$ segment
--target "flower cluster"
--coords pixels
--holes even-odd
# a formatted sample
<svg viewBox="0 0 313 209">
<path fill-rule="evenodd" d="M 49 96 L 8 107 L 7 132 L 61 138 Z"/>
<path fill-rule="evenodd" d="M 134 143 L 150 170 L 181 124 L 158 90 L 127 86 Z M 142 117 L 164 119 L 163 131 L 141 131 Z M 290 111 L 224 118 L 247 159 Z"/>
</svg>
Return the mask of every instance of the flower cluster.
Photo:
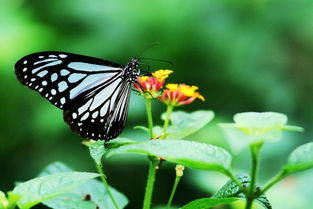
<svg viewBox="0 0 313 209">
<path fill-rule="evenodd" d="M 186 104 L 189 104 L 198 98 L 203 101 L 205 101 L 204 97 L 197 92 L 198 87 L 196 86 L 191 86 L 184 84 L 168 84 L 167 83 L 166 88 L 163 92 L 162 96 L 159 97 L 160 100 L 165 103 L 174 106 L 178 106 Z"/>
<path fill-rule="evenodd" d="M 159 70 L 152 73 L 152 76 L 142 76 L 137 78 L 137 83 L 134 84 L 135 88 L 141 93 L 141 95 L 148 99 L 154 98 L 158 98 L 164 103 L 168 105 L 174 106 L 178 106 L 186 104 L 190 104 L 192 102 L 197 98 L 203 101 L 205 101 L 204 97 L 197 92 L 198 88 L 197 86 L 191 86 L 184 84 L 167 84 L 165 90 L 161 91 L 163 87 L 165 80 L 173 71 L 169 70 Z"/>
<path fill-rule="evenodd" d="M 137 78 L 137 83 L 134 84 L 135 87 L 144 97 L 149 98 L 153 97 L 154 98 L 158 97 L 160 95 L 160 91 L 163 87 L 164 81 L 165 83 L 165 78 L 167 78 L 169 74 L 170 74 L 174 71 L 168 70 L 159 70 L 153 73 L 152 72 L 152 76 L 142 76 Z"/>
</svg>

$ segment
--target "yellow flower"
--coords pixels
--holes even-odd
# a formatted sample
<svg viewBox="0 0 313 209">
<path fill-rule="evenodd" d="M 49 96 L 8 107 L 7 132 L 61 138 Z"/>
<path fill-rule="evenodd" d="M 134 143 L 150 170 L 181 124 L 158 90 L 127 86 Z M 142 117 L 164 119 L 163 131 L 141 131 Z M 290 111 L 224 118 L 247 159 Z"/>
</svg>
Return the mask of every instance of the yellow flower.
<svg viewBox="0 0 313 209">
<path fill-rule="evenodd" d="M 147 76 L 141 76 L 136 79 L 138 79 L 142 82 L 144 82 L 150 78 Z"/>
<path fill-rule="evenodd" d="M 175 106 L 186 104 L 190 104 L 192 102 L 197 98 L 198 98 L 203 101 L 205 101 L 204 97 L 199 93 L 195 91 L 199 88 L 196 86 L 191 86 L 184 84 L 167 84 L 166 87 L 167 89 L 164 90 L 162 96 L 159 97 L 160 100 L 168 104 Z"/>
<path fill-rule="evenodd" d="M 155 78 L 159 80 L 163 80 L 167 78 L 169 74 L 173 73 L 173 71 L 171 70 L 166 70 L 168 69 L 164 70 L 162 69 L 157 71 L 156 71 L 151 74 L 155 77 Z"/>
</svg>

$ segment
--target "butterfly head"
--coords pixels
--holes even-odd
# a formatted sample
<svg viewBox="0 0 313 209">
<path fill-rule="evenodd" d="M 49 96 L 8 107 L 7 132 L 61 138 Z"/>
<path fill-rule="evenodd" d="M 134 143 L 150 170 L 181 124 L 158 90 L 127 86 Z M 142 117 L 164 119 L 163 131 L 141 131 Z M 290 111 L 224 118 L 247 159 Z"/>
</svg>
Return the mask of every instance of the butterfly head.
<svg viewBox="0 0 313 209">
<path fill-rule="evenodd" d="M 130 62 L 126 65 L 125 69 L 124 74 L 126 77 L 131 78 L 129 79 L 133 82 L 135 82 L 140 73 L 140 70 L 138 68 L 139 59 L 137 58 L 132 58 Z"/>
</svg>

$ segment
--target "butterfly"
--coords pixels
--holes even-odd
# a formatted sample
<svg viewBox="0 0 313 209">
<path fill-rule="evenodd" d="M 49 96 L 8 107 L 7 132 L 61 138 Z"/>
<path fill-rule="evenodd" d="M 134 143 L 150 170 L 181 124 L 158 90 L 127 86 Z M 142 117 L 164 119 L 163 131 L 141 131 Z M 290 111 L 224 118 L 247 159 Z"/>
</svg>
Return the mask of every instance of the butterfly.
<svg viewBox="0 0 313 209">
<path fill-rule="evenodd" d="M 133 58 L 124 66 L 108 61 L 92 57 L 70 53 L 54 51 L 47 51 L 30 54 L 20 59 L 15 65 L 15 73 L 18 79 L 22 84 L 39 93 L 51 103 L 57 107 L 63 110 L 63 116 L 64 120 L 74 132 L 85 138 L 108 141 L 120 135 L 126 123 L 131 89 L 133 84 L 141 72 L 138 68 L 139 58 Z"/>
</svg>

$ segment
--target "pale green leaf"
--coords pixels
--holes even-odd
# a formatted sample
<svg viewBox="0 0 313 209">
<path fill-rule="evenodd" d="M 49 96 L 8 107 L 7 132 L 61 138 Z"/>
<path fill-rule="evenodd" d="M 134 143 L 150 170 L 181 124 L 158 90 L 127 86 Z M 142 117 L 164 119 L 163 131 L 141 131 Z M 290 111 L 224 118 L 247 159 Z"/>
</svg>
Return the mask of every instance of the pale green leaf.
<svg viewBox="0 0 313 209">
<path fill-rule="evenodd" d="M 198 199 L 191 202 L 181 208 L 182 209 L 208 209 L 214 206 L 222 204 L 229 204 L 233 202 L 239 200 L 236 198 L 201 198 L 203 199 Z"/>
<path fill-rule="evenodd" d="M 215 170 L 224 173 L 230 168 L 232 157 L 227 151 L 221 148 L 207 144 L 201 143 L 182 140 L 151 140 L 146 142 L 136 144 L 126 145 L 112 150 L 108 153 L 106 157 L 109 157 L 113 155 L 124 153 L 134 153 L 150 155 L 160 157 L 168 161 L 184 165 L 191 168 L 207 170 Z"/>
<path fill-rule="evenodd" d="M 279 113 L 271 112 L 246 112 L 244 113 L 239 113 L 234 115 L 234 123 L 223 123 L 219 124 L 223 130 L 230 145 L 234 151 L 238 151 L 249 144 L 267 141 L 273 142 L 277 141 L 281 138 L 283 130 L 300 131 L 304 130 L 300 127 L 286 125 L 287 121 L 287 116 L 283 114 Z"/>
<path fill-rule="evenodd" d="M 285 166 L 284 167 L 285 170 L 290 173 L 293 172 L 302 171 L 308 169 L 313 168 L 313 142 L 311 142 L 300 146 L 293 151 L 290 155 L 288 160 L 288 164 Z"/>
<path fill-rule="evenodd" d="M 182 111 L 175 111 L 171 113 L 170 119 L 171 125 L 168 127 L 167 132 L 166 138 L 175 139 L 182 139 L 192 134 L 200 129 L 210 122 L 214 117 L 214 112 L 212 111 L 203 110 L 199 110 L 191 113 L 189 113 Z M 166 116 L 166 112 L 162 114 L 162 119 L 164 120 Z M 163 130 L 158 129 L 155 127 L 156 130 L 158 134 L 158 132 Z"/>
<path fill-rule="evenodd" d="M 95 179 L 91 179 L 77 188 L 68 193 L 49 200 L 42 202 L 46 205 L 54 209 L 66 209 L 70 208 L 77 209 L 87 209 L 95 207 L 93 206 L 98 206 L 102 209 L 102 208 L 111 209 L 116 209 L 102 183 Z M 60 162 L 55 162 L 43 170 L 40 175 L 46 175 L 68 171 L 72 171 L 72 169 Z M 128 201 L 126 197 L 115 189 L 110 186 L 110 191 L 111 191 L 120 208 L 124 208 L 128 203 Z M 88 201 L 84 200 L 87 194 L 92 198 Z"/>
<path fill-rule="evenodd" d="M 13 189 L 12 193 L 21 196 L 17 203 L 18 206 L 23 209 L 27 209 L 43 201 L 66 193 L 76 188 L 88 180 L 95 178 L 99 176 L 99 174 L 83 172 L 63 172 L 65 173 L 60 173 L 36 178 L 20 184 Z"/>
</svg>

